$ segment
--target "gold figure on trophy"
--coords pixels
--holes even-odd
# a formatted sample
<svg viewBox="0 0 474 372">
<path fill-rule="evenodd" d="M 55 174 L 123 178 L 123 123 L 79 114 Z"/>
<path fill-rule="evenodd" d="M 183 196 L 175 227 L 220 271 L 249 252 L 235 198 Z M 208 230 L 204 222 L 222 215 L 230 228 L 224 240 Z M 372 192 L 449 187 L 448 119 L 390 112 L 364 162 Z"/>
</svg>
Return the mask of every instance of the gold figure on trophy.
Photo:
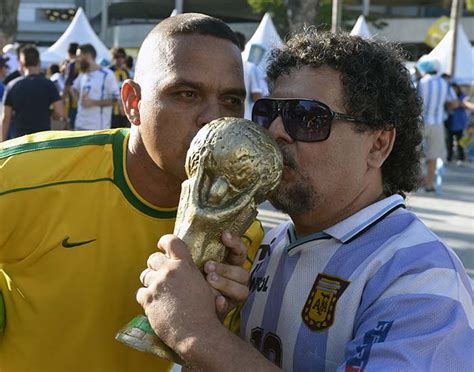
<svg viewBox="0 0 474 372">
<path fill-rule="evenodd" d="M 261 127 L 248 120 L 235 118 L 221 118 L 213 121 L 202 128 L 194 138 L 187 153 L 185 169 L 188 179 L 183 182 L 174 233 L 186 243 L 196 265 L 200 268 L 209 260 L 223 262 L 227 252 L 220 239 L 221 233 L 227 231 L 241 235 L 245 232 L 257 215 L 257 206 L 278 184 L 281 178 L 283 163 L 282 156 L 276 144 Z M 182 364 L 178 356 L 158 339 L 144 315 L 135 318 L 118 333 L 116 338 L 130 346 Z"/>
</svg>

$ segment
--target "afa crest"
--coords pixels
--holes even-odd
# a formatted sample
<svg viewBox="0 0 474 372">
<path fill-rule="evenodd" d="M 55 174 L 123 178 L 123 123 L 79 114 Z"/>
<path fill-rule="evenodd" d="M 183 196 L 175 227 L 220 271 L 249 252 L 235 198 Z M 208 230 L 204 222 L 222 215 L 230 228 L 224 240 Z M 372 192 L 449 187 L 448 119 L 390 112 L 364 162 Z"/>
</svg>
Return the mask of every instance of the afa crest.
<svg viewBox="0 0 474 372">
<path fill-rule="evenodd" d="M 302 317 L 306 325 L 313 331 L 323 331 L 331 327 L 334 321 L 336 305 L 338 300 L 350 283 L 342 279 L 319 273 L 315 281 L 302 311 Z"/>
</svg>

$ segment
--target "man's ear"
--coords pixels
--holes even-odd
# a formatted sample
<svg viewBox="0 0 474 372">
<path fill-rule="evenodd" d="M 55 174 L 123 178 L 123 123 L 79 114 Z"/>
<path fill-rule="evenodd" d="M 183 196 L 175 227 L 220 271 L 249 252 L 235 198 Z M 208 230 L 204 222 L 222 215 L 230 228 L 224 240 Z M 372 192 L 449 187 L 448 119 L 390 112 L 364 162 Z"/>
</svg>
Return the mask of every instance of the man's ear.
<svg viewBox="0 0 474 372">
<path fill-rule="evenodd" d="M 131 124 L 136 126 L 140 125 L 140 120 L 139 103 L 141 99 L 141 90 L 140 85 L 130 79 L 126 79 L 123 83 L 121 91 L 121 97 L 125 113 L 127 117 Z"/>
<path fill-rule="evenodd" d="M 368 155 L 368 168 L 381 168 L 383 163 L 388 157 L 392 151 L 396 136 L 396 131 L 395 127 L 390 129 L 385 129 L 378 131 L 374 131 L 374 137 L 372 147 Z"/>
</svg>

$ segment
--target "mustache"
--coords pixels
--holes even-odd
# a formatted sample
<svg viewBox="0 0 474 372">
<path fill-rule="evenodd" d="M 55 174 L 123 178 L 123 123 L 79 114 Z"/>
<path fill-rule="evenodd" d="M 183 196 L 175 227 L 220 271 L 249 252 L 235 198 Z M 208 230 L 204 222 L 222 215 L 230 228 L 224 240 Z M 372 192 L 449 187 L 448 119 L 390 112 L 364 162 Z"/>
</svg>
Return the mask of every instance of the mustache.
<svg viewBox="0 0 474 372">
<path fill-rule="evenodd" d="M 290 168 L 296 170 L 298 167 L 297 163 L 289 151 L 283 144 L 279 143 L 278 142 L 278 146 L 283 156 L 283 163 Z"/>
</svg>

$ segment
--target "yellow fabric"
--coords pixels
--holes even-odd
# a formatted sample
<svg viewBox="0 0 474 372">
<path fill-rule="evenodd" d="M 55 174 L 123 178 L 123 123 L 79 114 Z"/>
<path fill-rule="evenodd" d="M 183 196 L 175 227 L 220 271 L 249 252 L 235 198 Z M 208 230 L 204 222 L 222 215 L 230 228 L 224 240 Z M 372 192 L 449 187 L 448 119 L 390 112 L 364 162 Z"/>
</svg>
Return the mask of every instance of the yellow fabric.
<svg viewBox="0 0 474 372">
<path fill-rule="evenodd" d="M 447 16 L 442 16 L 436 20 L 429 28 L 426 33 L 424 43 L 433 48 L 438 44 L 449 30 L 449 24 L 450 20 Z"/>
<path fill-rule="evenodd" d="M 142 310 L 135 300 L 136 290 L 140 287 L 139 274 L 145 268 L 148 256 L 156 250 L 156 244 L 160 236 L 173 231 L 175 210 L 155 208 L 140 201 L 128 181 L 123 166 L 128 130 L 122 129 L 96 132 L 46 132 L 28 136 L 0 144 L 0 284 L 6 308 L 6 324 L 4 332 L 0 337 L 0 371 L 167 371 L 172 363 L 132 349 L 113 339 L 118 330 Z M 261 241 L 250 233 L 255 249 Z"/>
</svg>

